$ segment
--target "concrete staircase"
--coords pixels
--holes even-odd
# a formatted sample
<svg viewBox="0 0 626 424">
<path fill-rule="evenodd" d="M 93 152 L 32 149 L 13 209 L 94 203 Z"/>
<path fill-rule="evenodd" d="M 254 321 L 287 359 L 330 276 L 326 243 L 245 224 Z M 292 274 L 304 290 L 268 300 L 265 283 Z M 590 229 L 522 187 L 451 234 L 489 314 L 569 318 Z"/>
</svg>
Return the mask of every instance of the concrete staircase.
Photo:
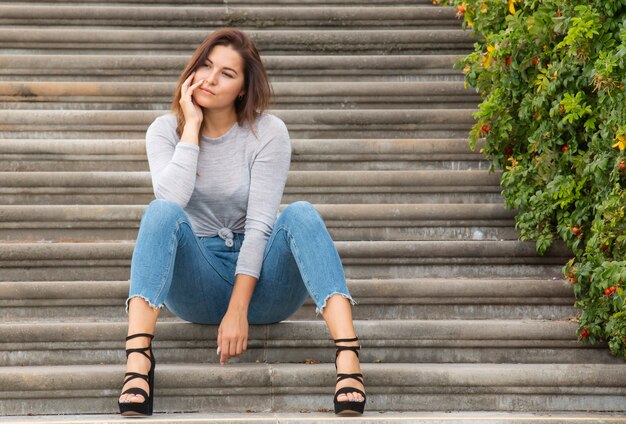
<svg viewBox="0 0 626 424">
<path fill-rule="evenodd" d="M 1 415 L 115 413 L 124 372 L 125 300 L 128 291 L 129 265 L 141 214 L 153 197 L 143 141 L 148 123 L 167 111 L 175 82 L 194 47 L 214 28 L 232 24 L 249 32 L 257 42 L 277 93 L 272 111 L 287 123 L 293 142 L 292 166 L 282 206 L 299 199 L 312 201 L 324 217 L 339 250 L 357 306 L 353 308 L 368 396 L 367 411 L 624 411 L 626 402 L 626 366 L 603 346 L 591 347 L 576 340 L 572 289 L 561 279 L 560 268 L 572 255 L 558 242 L 544 257 L 536 256 L 533 243 L 517 242 L 512 211 L 504 209 L 498 173 L 489 174 L 480 153 L 469 150 L 467 136 L 480 97 L 463 87 L 463 75 L 451 67 L 456 58 L 472 51 L 472 36 L 461 30 L 452 8 L 434 7 L 426 0 L 370 0 L 366 8 L 357 0 L 185 0 L 108 1 L 47 1 L 3 2 L 0 7 L 0 405 Z M 164 310 L 158 322 L 154 347 L 157 360 L 155 412 L 267 412 L 330 411 L 334 389 L 334 349 L 325 325 L 309 301 L 288 322 L 250 327 L 249 351 L 222 367 L 215 352 L 217 327 L 186 323 Z"/>
</svg>

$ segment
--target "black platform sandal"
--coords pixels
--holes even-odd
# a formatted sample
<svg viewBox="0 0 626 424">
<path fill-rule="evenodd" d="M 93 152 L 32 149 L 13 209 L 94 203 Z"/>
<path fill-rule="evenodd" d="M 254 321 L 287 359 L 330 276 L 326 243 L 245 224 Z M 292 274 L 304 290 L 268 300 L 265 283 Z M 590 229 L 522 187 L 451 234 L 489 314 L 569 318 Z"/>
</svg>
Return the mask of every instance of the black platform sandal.
<svg viewBox="0 0 626 424">
<path fill-rule="evenodd" d="M 144 396 L 144 402 L 118 402 L 120 412 L 122 416 L 134 416 L 143 415 L 147 416 L 152 415 L 153 411 L 154 385 L 154 373 L 156 362 L 152 351 L 151 344 L 154 335 L 145 333 L 138 333 L 126 337 L 126 341 L 136 337 L 149 337 L 150 341 L 149 346 L 144 348 L 126 349 L 126 357 L 135 352 L 140 353 L 147 357 L 150 361 L 151 365 L 150 369 L 147 375 L 134 372 L 128 372 L 124 375 L 129 377 L 125 379 L 122 387 L 131 380 L 138 378 L 146 380 L 149 386 L 149 395 L 143 389 L 136 387 L 131 387 L 120 394 L 136 394 Z M 145 352 L 150 351 L 150 356 Z"/>
<path fill-rule="evenodd" d="M 366 394 L 357 388 L 346 386 L 336 391 L 334 398 L 334 404 L 335 414 L 348 415 L 354 415 L 363 414 L 366 401 Z M 353 392 L 360 393 L 363 397 L 363 401 L 344 401 L 342 402 L 338 401 L 338 396 L 342 394 L 347 394 Z M 337 375 L 337 379 L 336 383 L 344 379 L 352 378 L 360 382 L 364 385 L 363 377 L 362 373 L 348 374 L 339 373 Z M 337 359 L 340 351 L 347 350 L 353 351 L 358 357 L 359 355 L 358 351 L 361 346 L 340 346 L 336 345 L 337 350 L 335 360 L 335 367 L 337 370 Z M 348 339 L 333 339 L 335 343 L 340 342 L 349 342 L 358 341 L 358 337 Z"/>
</svg>

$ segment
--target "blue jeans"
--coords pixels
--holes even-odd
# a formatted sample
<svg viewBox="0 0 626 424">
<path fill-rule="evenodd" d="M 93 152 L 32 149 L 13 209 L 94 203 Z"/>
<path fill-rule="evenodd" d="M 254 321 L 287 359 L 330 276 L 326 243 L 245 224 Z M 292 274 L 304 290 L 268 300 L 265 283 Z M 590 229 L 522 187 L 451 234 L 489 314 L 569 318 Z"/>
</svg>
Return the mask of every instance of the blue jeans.
<svg viewBox="0 0 626 424">
<path fill-rule="evenodd" d="M 235 268 L 244 234 L 234 233 L 230 248 L 221 237 L 198 237 L 193 231 L 188 217 L 183 208 L 171 201 L 158 199 L 151 202 L 143 214 L 132 258 L 129 296 L 126 302 L 126 313 L 130 297 L 142 297 L 152 308 L 160 308 L 164 305 L 173 313 L 186 321 L 203 324 L 219 324 L 227 310 L 235 280 Z M 321 217 L 311 203 L 300 201 L 288 205 L 278 217 L 265 247 L 261 272 L 248 307 L 248 320 L 250 324 L 264 324 L 280 322 L 295 313 L 310 295 L 316 305 L 316 315 L 321 313 L 329 297 L 338 294 L 348 299 L 353 305 L 357 303 L 349 294 L 343 269 L 338 253 Z"/>
</svg>

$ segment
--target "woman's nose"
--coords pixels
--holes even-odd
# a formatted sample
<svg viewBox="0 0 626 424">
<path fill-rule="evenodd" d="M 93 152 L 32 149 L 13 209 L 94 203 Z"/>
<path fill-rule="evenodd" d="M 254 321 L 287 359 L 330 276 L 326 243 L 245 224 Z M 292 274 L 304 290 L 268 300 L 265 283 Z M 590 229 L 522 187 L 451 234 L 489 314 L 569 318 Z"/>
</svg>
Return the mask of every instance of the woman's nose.
<svg viewBox="0 0 626 424">
<path fill-rule="evenodd" d="M 213 85 L 216 83 L 217 79 L 217 72 L 213 71 L 209 71 L 209 72 L 206 78 L 205 79 L 206 82 L 212 85 Z"/>
</svg>

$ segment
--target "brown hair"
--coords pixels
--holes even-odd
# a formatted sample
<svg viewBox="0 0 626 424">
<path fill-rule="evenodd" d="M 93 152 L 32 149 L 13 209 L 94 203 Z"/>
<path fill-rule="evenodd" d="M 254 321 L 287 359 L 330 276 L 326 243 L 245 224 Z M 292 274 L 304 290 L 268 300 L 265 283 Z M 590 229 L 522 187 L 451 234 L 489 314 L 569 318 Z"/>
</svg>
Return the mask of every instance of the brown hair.
<svg viewBox="0 0 626 424">
<path fill-rule="evenodd" d="M 238 124 L 248 123 L 254 133 L 253 125 L 256 117 L 266 110 L 272 95 L 272 91 L 265 68 L 258 52 L 252 40 L 243 32 L 234 28 L 222 28 L 211 33 L 194 52 L 179 79 L 172 101 L 171 110 L 177 117 L 177 124 L 176 133 L 181 137 L 185 123 L 184 115 L 179 102 L 181 97 L 181 87 L 184 81 L 199 67 L 203 64 L 211 51 L 216 45 L 229 46 L 239 53 L 243 61 L 244 87 L 244 96 L 240 99 L 236 97 L 235 104 Z M 202 131 L 201 127 L 198 137 L 200 138 Z"/>
</svg>

